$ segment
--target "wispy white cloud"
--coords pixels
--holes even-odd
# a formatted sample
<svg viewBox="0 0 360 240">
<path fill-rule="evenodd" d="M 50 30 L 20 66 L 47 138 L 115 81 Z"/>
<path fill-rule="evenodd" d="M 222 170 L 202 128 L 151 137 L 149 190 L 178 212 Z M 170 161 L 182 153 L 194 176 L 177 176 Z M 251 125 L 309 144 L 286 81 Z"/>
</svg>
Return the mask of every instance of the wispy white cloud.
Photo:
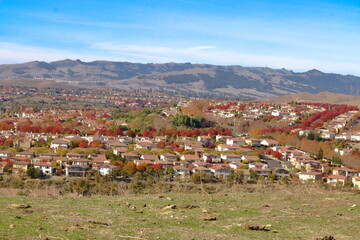
<svg viewBox="0 0 360 240">
<path fill-rule="evenodd" d="M 69 58 L 74 59 L 81 59 L 85 61 L 90 61 L 98 59 L 107 59 L 106 56 L 87 54 L 76 53 L 71 51 L 61 50 L 57 49 L 18 44 L 5 42 L 0 42 L 0 64 L 5 64 L 20 63 L 37 60 L 42 61 L 53 61 L 65 59 Z"/>
<path fill-rule="evenodd" d="M 187 62 L 228 65 L 257 66 L 259 67 L 284 68 L 296 71 L 305 71 L 315 68 L 325 72 L 331 72 L 360 75 L 359 63 L 335 62 L 296 58 L 292 58 L 281 56 L 271 56 L 244 54 L 237 52 L 226 51 L 214 46 L 173 47 L 137 45 L 124 45 L 112 43 L 98 43 L 91 45 L 86 53 L 82 53 L 71 51 L 17 44 L 5 42 L 0 42 L 0 64 L 20 63 L 37 60 L 44 61 L 53 61 L 65 59 L 80 59 L 84 61 L 104 60 L 123 61 L 138 62 L 147 63 L 152 62 L 156 63 L 173 62 Z"/>
<path fill-rule="evenodd" d="M 105 50 L 117 54 L 141 55 L 146 61 L 146 57 L 153 59 L 165 59 L 177 62 L 189 62 L 206 63 L 226 65 L 234 65 L 253 66 L 279 68 L 285 68 L 297 71 L 305 71 L 315 68 L 327 72 L 334 72 L 346 74 L 353 74 L 360 75 L 359 63 L 336 62 L 297 58 L 293 58 L 281 56 L 272 56 L 260 55 L 244 54 L 237 52 L 227 51 L 219 49 L 214 46 L 198 46 L 186 48 L 182 48 L 136 45 L 120 45 L 112 43 L 97 43 L 92 45 L 93 48 Z"/>
</svg>

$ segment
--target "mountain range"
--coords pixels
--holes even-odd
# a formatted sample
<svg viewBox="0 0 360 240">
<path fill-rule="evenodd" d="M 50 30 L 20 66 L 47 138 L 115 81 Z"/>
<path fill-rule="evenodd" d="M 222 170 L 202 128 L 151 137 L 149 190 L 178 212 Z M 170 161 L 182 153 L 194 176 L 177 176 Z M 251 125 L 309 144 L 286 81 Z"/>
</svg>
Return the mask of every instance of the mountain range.
<svg viewBox="0 0 360 240">
<path fill-rule="evenodd" d="M 303 92 L 308 92 L 313 94 L 326 91 L 345 94 L 360 95 L 360 77 L 330 73 L 324 73 L 315 69 L 304 72 L 295 72 L 284 69 L 274 69 L 261 67 L 224 66 L 207 64 L 173 63 L 156 64 L 150 63 L 146 64 L 125 62 L 99 61 L 86 62 L 68 59 L 49 63 L 36 61 L 20 64 L 8 64 L 0 65 L 0 84 L 4 82 L 18 84 L 20 81 L 23 85 L 36 83 L 49 85 L 53 82 L 76 86 L 89 87 L 99 86 L 124 89 L 146 89 L 175 91 L 179 93 L 218 95 L 246 98 L 255 98 L 272 97 Z"/>
</svg>

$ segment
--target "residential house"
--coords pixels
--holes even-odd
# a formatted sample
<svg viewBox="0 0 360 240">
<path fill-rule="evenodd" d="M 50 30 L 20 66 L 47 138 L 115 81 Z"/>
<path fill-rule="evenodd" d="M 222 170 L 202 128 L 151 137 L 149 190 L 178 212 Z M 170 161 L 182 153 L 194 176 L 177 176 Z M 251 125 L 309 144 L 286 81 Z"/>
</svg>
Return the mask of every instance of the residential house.
<svg viewBox="0 0 360 240">
<path fill-rule="evenodd" d="M 274 170 L 275 175 L 277 178 L 290 177 L 290 171 L 287 170 L 282 168 L 279 168 Z"/>
<path fill-rule="evenodd" d="M 106 164 L 102 165 L 99 165 L 96 167 L 98 171 L 100 174 L 101 175 L 103 176 L 111 174 L 111 171 L 117 168 L 118 167 L 111 165 Z"/>
<path fill-rule="evenodd" d="M 27 170 L 30 165 L 30 163 L 25 161 L 20 161 L 16 162 L 13 162 L 13 166 L 12 171 L 13 173 L 17 173 L 21 172 L 26 173 Z"/>
<path fill-rule="evenodd" d="M 271 139 L 264 139 L 259 143 L 263 146 L 271 147 L 274 146 L 279 146 L 280 144 L 277 140 Z"/>
<path fill-rule="evenodd" d="M 234 169 L 247 168 L 248 166 L 249 165 L 239 162 L 230 162 L 229 164 L 230 168 Z"/>
<path fill-rule="evenodd" d="M 254 162 L 250 162 L 249 164 L 249 168 L 256 168 L 263 169 L 267 169 L 269 168 L 268 164 L 260 162 L 256 162 L 256 161 Z"/>
<path fill-rule="evenodd" d="M 352 182 L 355 188 L 360 190 L 360 177 L 352 177 Z"/>
<path fill-rule="evenodd" d="M 221 152 L 232 151 L 244 151 L 244 148 L 243 148 L 238 145 L 221 144 L 219 144 L 216 149 L 216 150 Z M 245 149 L 245 151 L 246 151 L 250 149 Z"/>
<path fill-rule="evenodd" d="M 344 167 L 340 168 L 334 168 L 332 172 L 333 172 L 334 175 L 342 175 L 348 177 L 354 177 L 358 176 L 358 172 L 352 169 Z"/>
<path fill-rule="evenodd" d="M 271 174 L 272 170 L 267 168 L 259 168 L 255 167 L 253 168 L 249 168 L 253 171 L 259 176 L 261 176 L 266 178 L 270 175 L 268 174 Z"/>
<path fill-rule="evenodd" d="M 200 142 L 204 143 L 208 142 L 212 142 L 212 138 L 209 136 L 198 136 L 197 141 Z"/>
<path fill-rule="evenodd" d="M 109 149 L 120 148 L 125 148 L 126 146 L 126 144 L 117 140 L 107 140 L 109 141 L 104 141 L 105 148 Z"/>
<path fill-rule="evenodd" d="M 216 137 L 216 141 L 221 141 L 219 140 L 226 141 L 227 139 L 231 139 L 233 137 L 231 136 L 221 135 L 217 135 Z"/>
<path fill-rule="evenodd" d="M 19 152 L 15 153 L 15 156 L 26 157 L 26 158 L 30 158 L 34 157 L 34 152 L 30 152 L 22 151 L 24 152 Z"/>
<path fill-rule="evenodd" d="M 211 174 L 212 172 L 209 168 L 201 167 L 196 167 L 192 169 L 192 172 L 195 173 L 200 172 L 208 174 Z"/>
<path fill-rule="evenodd" d="M 246 155 L 244 156 L 243 157 L 242 155 L 241 160 L 245 161 L 250 162 L 260 161 L 260 158 L 258 156 Z"/>
<path fill-rule="evenodd" d="M 92 161 L 92 163 L 97 164 L 102 164 L 100 165 L 106 164 L 104 165 L 110 164 L 111 160 L 106 158 L 107 157 L 103 154 L 99 154 L 101 155 L 98 155 L 95 157 L 94 158 Z"/>
<path fill-rule="evenodd" d="M 15 154 L 13 152 L 6 150 L 1 150 L 0 153 L 0 158 L 8 158 L 13 156 Z"/>
<path fill-rule="evenodd" d="M 228 162 L 241 161 L 241 155 L 235 154 L 221 154 L 221 159 Z"/>
<path fill-rule="evenodd" d="M 157 161 L 153 163 L 156 164 L 163 166 L 161 167 L 165 169 L 173 167 L 174 163 L 173 165 L 173 162 L 169 161 Z"/>
<path fill-rule="evenodd" d="M 71 166 L 67 166 L 65 169 L 66 176 L 73 177 L 85 177 L 85 168 L 81 166 L 77 165 L 69 165 Z"/>
<path fill-rule="evenodd" d="M 220 166 L 213 166 L 209 168 L 213 174 L 217 177 L 221 177 L 219 176 L 225 177 L 229 176 L 231 172 L 232 171 L 228 169 L 228 168 Z"/>
<path fill-rule="evenodd" d="M 134 138 L 134 141 L 137 142 L 147 141 L 151 141 L 152 140 L 148 137 L 140 136 L 141 137 L 138 136 Z"/>
<path fill-rule="evenodd" d="M 158 155 L 156 155 L 144 154 L 140 156 L 140 159 L 143 160 L 149 160 L 155 162 L 153 161 L 158 161 L 159 159 Z"/>
<path fill-rule="evenodd" d="M 346 176 L 342 175 L 331 175 L 327 177 L 327 183 L 332 184 L 337 184 L 335 185 L 341 184 L 342 186 L 344 185 L 347 178 Z"/>
<path fill-rule="evenodd" d="M 40 163 L 35 163 L 32 165 L 36 168 L 40 169 L 43 173 L 43 174 L 50 175 L 53 173 L 53 168 L 51 163 L 45 162 L 38 162 Z"/>
<path fill-rule="evenodd" d="M 6 172 L 9 167 L 9 166 L 8 162 L 3 161 L 1 162 L 0 163 L 0 174 Z"/>
<path fill-rule="evenodd" d="M 175 174 L 175 176 L 180 175 L 182 177 L 188 176 L 190 174 L 190 170 L 187 168 L 183 166 L 178 165 L 173 167 Z"/>
<path fill-rule="evenodd" d="M 51 159 L 59 156 L 57 155 L 59 154 L 51 152 L 49 153 L 42 153 L 41 152 L 40 157 L 47 157 Z"/>
<path fill-rule="evenodd" d="M 78 158 L 80 159 L 73 159 L 72 161 L 72 165 L 77 165 L 82 167 L 85 168 L 90 166 L 91 160 L 83 158 Z"/>
<path fill-rule="evenodd" d="M 124 159 L 127 160 L 132 160 L 139 159 L 139 155 L 132 153 L 124 153 L 123 156 Z"/>
<path fill-rule="evenodd" d="M 302 182 L 306 182 L 309 181 L 313 182 L 317 181 L 322 180 L 323 174 L 324 173 L 318 172 L 299 172 L 298 174 L 299 178 Z"/>
<path fill-rule="evenodd" d="M 156 136 L 154 139 L 155 142 L 159 142 L 164 141 L 164 142 L 167 141 L 167 137 L 165 136 Z"/>
<path fill-rule="evenodd" d="M 248 138 L 249 139 L 245 139 L 245 141 L 246 145 L 251 146 L 252 146 L 256 147 L 261 146 L 261 141 L 260 139 Z"/>
<path fill-rule="evenodd" d="M 209 153 L 204 153 L 202 157 L 203 161 L 208 162 L 221 162 L 221 157 L 218 155 L 213 154 Z"/>
<path fill-rule="evenodd" d="M 69 159 L 75 159 L 83 157 L 84 156 L 80 154 L 75 152 L 70 152 L 66 154 L 66 157 Z"/>
<path fill-rule="evenodd" d="M 196 154 L 186 154 L 184 155 L 183 155 L 179 158 L 183 161 L 192 162 L 200 160 L 200 157 Z"/>
<path fill-rule="evenodd" d="M 134 140 L 130 137 L 126 136 L 120 136 L 116 139 L 119 139 L 117 140 L 123 143 L 130 143 Z"/>
<path fill-rule="evenodd" d="M 241 137 L 237 137 L 235 138 L 231 138 L 226 140 L 226 144 L 231 145 L 235 145 L 242 146 L 246 145 L 245 138 Z"/>
<path fill-rule="evenodd" d="M 141 164 L 146 164 L 148 166 L 153 166 L 155 162 L 156 161 L 150 160 L 137 159 L 133 161 L 136 165 L 137 166 L 139 166 Z"/>
<path fill-rule="evenodd" d="M 156 144 L 151 141 L 137 141 L 135 145 L 135 149 L 146 149 L 150 150 L 156 147 Z"/>
<path fill-rule="evenodd" d="M 60 167 L 64 167 L 68 162 L 68 158 L 66 157 L 54 157 L 53 160 L 57 163 L 58 163 Z"/>
<path fill-rule="evenodd" d="M 128 149 L 126 148 L 115 148 L 114 150 L 113 148 L 113 153 L 116 155 L 122 155 L 128 151 Z"/>
<path fill-rule="evenodd" d="M 51 148 L 68 148 L 69 146 L 70 140 L 64 139 L 59 139 L 61 138 L 52 140 L 50 147 Z"/>
<path fill-rule="evenodd" d="M 177 161 L 177 155 L 169 153 L 164 153 L 160 155 L 160 160 L 165 161 L 170 161 L 174 162 L 172 161 Z"/>
</svg>

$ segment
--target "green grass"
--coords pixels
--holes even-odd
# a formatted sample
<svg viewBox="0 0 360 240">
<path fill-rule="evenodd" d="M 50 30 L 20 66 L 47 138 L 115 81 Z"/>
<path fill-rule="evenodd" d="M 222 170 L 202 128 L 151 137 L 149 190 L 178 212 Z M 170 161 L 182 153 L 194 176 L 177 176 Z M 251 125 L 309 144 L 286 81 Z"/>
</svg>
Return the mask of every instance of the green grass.
<svg viewBox="0 0 360 240">
<path fill-rule="evenodd" d="M 360 205 L 360 194 L 321 191 L 313 192 L 280 191 L 276 192 L 263 193 L 259 192 L 251 193 L 239 192 L 225 194 L 219 193 L 209 195 L 196 193 L 165 194 L 163 199 L 156 195 L 144 195 L 73 197 L 69 196 L 51 197 L 0 196 L 0 239 L 314 239 L 330 235 L 338 239 L 357 239 L 360 223 L 360 206 L 350 207 L 355 204 Z M 268 225 L 268 231 L 253 231 L 245 229 L 244 224 Z M 32 207 L 26 210 L 20 209 L 13 209 L 8 206 L 13 203 L 29 203 Z M 204 217 L 216 217 L 217 221 L 204 221 Z M 176 209 L 163 209 L 170 204 L 176 205 Z M 187 204 L 197 208 L 185 208 Z"/>
</svg>

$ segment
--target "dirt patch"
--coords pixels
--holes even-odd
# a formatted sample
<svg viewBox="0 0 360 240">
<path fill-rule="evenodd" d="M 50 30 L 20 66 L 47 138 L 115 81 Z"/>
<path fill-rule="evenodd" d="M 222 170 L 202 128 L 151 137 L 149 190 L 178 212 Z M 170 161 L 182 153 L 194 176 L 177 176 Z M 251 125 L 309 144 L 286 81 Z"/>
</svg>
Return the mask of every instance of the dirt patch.
<svg viewBox="0 0 360 240">
<path fill-rule="evenodd" d="M 1 195 L 6 196 L 13 196 L 22 195 L 34 197 L 41 196 L 59 196 L 61 195 L 60 191 L 56 190 L 44 189 L 35 189 L 31 190 L 27 189 L 22 189 L 4 188 L 0 188 L 0 197 Z"/>
</svg>

